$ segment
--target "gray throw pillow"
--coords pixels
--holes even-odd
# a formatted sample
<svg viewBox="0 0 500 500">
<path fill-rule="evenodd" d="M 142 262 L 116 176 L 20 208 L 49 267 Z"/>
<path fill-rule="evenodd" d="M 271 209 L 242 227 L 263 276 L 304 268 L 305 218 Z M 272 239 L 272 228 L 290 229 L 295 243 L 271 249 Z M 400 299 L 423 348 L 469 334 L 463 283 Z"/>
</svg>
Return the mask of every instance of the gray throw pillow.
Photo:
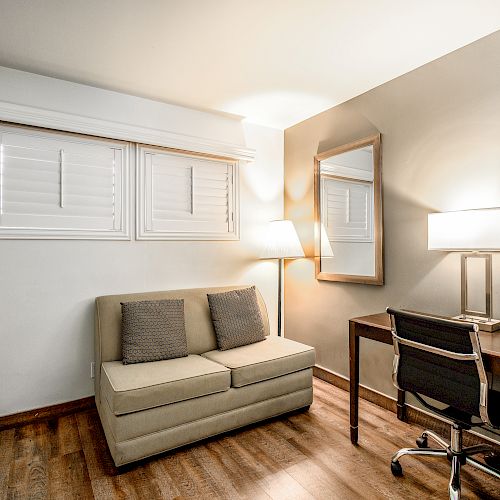
<svg viewBox="0 0 500 500">
<path fill-rule="evenodd" d="M 188 352 L 184 316 L 184 299 L 174 299 L 172 300 L 159 300 L 139 301 L 122 303 L 122 350 L 123 364 L 129 364 L 147 362 L 188 356 Z"/>
<path fill-rule="evenodd" d="M 240 346 L 246 345 L 265 340 L 265 329 L 257 298 L 255 286 L 249 288 L 234 290 L 227 292 L 212 294 L 207 294 L 213 324 L 216 334 L 218 347 L 221 351 Z"/>
</svg>

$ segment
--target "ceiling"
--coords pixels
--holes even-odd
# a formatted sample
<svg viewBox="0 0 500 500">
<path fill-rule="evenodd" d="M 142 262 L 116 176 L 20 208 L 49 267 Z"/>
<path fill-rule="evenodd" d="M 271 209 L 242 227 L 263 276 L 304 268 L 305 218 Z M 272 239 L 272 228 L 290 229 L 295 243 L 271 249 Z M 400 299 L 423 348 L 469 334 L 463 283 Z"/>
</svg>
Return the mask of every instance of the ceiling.
<svg viewBox="0 0 500 500">
<path fill-rule="evenodd" d="M 253 122 L 277 128 L 285 128 L 338 104 L 493 32 L 500 29 L 500 2 L 496 0 L 376 0 L 4 0 L 0 0 L 0 65 L 199 109 L 234 114 Z"/>
</svg>

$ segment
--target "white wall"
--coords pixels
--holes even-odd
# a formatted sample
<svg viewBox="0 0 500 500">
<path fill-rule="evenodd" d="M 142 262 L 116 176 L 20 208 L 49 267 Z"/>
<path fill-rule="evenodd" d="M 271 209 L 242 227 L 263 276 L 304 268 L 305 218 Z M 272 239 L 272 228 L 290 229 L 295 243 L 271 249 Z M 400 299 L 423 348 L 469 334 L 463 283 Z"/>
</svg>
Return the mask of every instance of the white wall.
<svg viewBox="0 0 500 500">
<path fill-rule="evenodd" d="M 277 268 L 275 262 L 257 261 L 260 241 L 268 220 L 283 217 L 283 132 L 244 123 L 233 119 L 4 68 L 0 68 L 0 100 L 102 119 L 154 128 L 247 146 L 256 150 L 256 160 L 242 168 L 240 174 L 240 205 L 241 239 L 234 242 L 88 241 L 0 240 L 0 416 L 93 395 L 93 382 L 90 378 L 90 364 L 93 359 L 93 320 L 95 295 L 229 284 L 256 284 L 263 294 L 270 314 L 272 332 L 276 330 L 277 286 Z"/>
</svg>

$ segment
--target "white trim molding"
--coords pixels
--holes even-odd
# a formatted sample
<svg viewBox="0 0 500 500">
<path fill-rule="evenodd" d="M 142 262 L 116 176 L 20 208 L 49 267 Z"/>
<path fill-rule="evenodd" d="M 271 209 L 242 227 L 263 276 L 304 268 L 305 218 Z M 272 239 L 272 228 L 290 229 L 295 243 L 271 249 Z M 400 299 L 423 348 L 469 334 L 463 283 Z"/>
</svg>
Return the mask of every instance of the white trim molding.
<svg viewBox="0 0 500 500">
<path fill-rule="evenodd" d="M 78 133 L 151 145 L 209 154 L 248 162 L 255 160 L 255 150 L 239 145 L 151 128 L 138 126 L 105 120 L 29 106 L 0 101 L 0 120 L 20 124 L 36 126 L 51 129 Z"/>
</svg>

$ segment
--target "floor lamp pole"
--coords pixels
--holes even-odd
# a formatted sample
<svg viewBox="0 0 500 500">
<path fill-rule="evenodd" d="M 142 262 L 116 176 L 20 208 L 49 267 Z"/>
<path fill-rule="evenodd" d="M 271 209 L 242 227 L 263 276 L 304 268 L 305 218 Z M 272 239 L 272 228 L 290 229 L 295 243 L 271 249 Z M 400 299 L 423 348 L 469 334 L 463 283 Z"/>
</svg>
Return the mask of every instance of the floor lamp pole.
<svg viewBox="0 0 500 500">
<path fill-rule="evenodd" d="M 278 327 L 277 332 L 278 336 L 282 336 L 281 325 L 282 300 L 282 274 L 283 262 L 283 258 L 279 258 L 278 261 L 278 265 L 279 269 L 278 274 Z"/>
</svg>

